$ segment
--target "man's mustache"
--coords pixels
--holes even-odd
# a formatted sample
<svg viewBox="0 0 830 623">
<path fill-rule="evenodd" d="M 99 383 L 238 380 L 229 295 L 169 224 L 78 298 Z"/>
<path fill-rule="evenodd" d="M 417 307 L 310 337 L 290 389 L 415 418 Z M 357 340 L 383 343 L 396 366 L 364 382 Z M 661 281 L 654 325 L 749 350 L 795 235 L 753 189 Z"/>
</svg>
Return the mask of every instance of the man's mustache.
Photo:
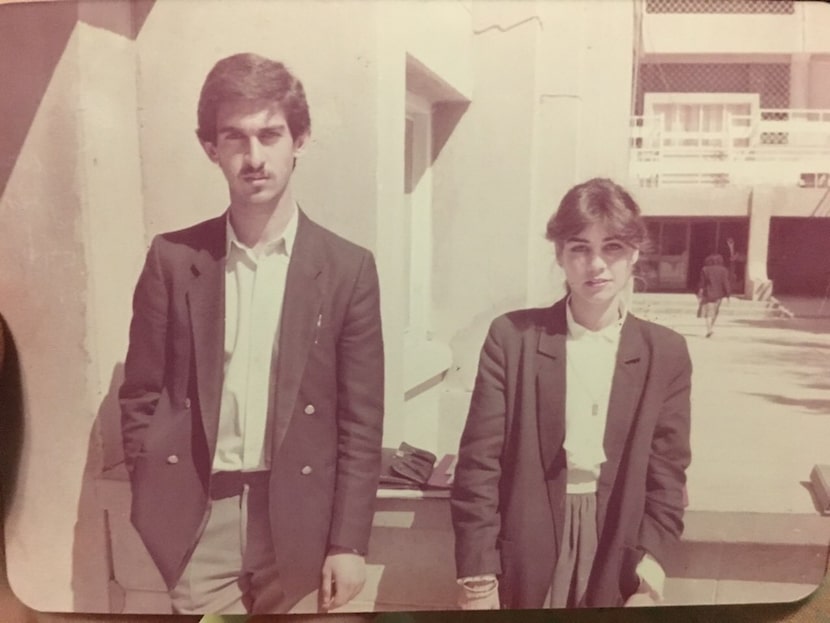
<svg viewBox="0 0 830 623">
<path fill-rule="evenodd" d="M 264 166 L 258 168 L 248 167 L 243 168 L 240 172 L 240 176 L 244 177 L 255 176 L 266 176 L 266 172 Z"/>
</svg>

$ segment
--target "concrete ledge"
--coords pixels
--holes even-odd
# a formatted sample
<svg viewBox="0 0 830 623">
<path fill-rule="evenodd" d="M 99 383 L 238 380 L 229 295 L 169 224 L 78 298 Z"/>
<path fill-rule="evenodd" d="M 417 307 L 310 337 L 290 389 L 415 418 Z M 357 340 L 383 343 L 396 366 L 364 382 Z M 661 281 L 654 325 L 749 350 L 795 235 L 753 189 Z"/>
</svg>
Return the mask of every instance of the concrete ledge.
<svg viewBox="0 0 830 623">
<path fill-rule="evenodd" d="M 686 529 L 682 540 L 667 563 L 666 605 L 789 601 L 808 595 L 825 577 L 830 546 L 830 517 L 813 514 L 721 512 L 687 510 L 685 517 Z M 357 598 L 344 612 L 379 611 L 449 610 L 455 607 L 456 592 L 453 537 L 448 500 L 439 498 L 404 499 L 400 498 L 379 498 L 377 502 L 367 561 L 367 584 Z M 157 571 L 128 521 L 129 483 L 121 480 L 100 480 L 98 491 L 108 515 L 115 580 L 109 588 L 113 610 L 141 614 L 167 609 L 167 596 Z"/>
</svg>

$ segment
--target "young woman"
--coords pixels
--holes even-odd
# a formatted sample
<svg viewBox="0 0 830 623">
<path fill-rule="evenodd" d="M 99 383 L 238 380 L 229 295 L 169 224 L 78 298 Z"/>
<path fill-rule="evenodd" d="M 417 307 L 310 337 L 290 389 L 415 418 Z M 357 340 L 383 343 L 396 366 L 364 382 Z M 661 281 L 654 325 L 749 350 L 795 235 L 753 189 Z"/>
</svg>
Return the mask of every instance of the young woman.
<svg viewBox="0 0 830 623">
<path fill-rule="evenodd" d="M 684 475 L 690 460 L 689 434 L 691 364 L 684 338 L 669 329 L 638 319 L 626 310 L 624 295 L 646 231 L 636 203 L 624 189 L 607 179 L 592 179 L 569 190 L 547 225 L 547 238 L 554 243 L 557 261 L 564 270 L 569 294 L 551 307 L 510 312 L 494 320 L 484 344 L 467 422 L 461 441 L 451 505 L 456 541 L 456 562 L 462 609 L 591 607 L 652 604 L 660 601 L 667 555 L 682 531 Z"/>
</svg>

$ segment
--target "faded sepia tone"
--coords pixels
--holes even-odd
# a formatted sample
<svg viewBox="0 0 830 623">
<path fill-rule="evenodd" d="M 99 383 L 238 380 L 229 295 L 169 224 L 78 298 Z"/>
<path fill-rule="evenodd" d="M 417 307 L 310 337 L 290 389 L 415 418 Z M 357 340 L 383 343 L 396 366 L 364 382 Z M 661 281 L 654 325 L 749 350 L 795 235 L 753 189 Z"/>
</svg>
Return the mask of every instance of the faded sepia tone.
<svg viewBox="0 0 830 623">
<path fill-rule="evenodd" d="M 406 441 L 441 455 L 456 452 L 483 336 L 491 319 L 509 308 L 548 304 L 562 293 L 562 277 L 543 234 L 546 221 L 565 189 L 591 176 L 609 176 L 631 188 L 649 221 L 654 247 L 642 262 L 632 310 L 686 334 L 694 363 L 692 452 L 685 537 L 669 576 L 666 601 L 675 604 L 792 600 L 806 595 L 825 573 L 830 525 L 817 511 L 808 482 L 813 465 L 828 462 L 830 341 L 829 256 L 830 82 L 830 9 L 819 3 L 781 3 L 786 9 L 703 12 L 685 1 L 547 2 L 233 2 L 195 7 L 181 0 L 109 0 L 0 6 L 0 232 L 0 309 L 15 337 L 25 394 L 25 433 L 20 472 L 6 527 L 10 583 L 22 601 L 43 611 L 166 612 L 169 606 L 162 582 L 128 521 L 130 497 L 121 451 L 117 390 L 121 380 L 133 288 L 151 236 L 217 215 L 226 207 L 226 190 L 194 139 L 195 111 L 200 83 L 217 58 L 247 49 L 283 60 L 304 79 L 313 118 L 312 141 L 297 168 L 294 191 L 304 209 L 325 226 L 374 251 L 378 265 L 387 355 L 385 446 Z M 358 610 L 452 609 L 455 601 L 452 537 L 445 499 L 407 499 L 383 490 L 375 516 L 366 589 L 351 607 Z M 736 241 L 735 278 L 741 296 L 724 303 L 714 336 L 706 341 L 694 294 L 704 254 L 715 251 L 728 256 L 728 238 Z"/>
</svg>

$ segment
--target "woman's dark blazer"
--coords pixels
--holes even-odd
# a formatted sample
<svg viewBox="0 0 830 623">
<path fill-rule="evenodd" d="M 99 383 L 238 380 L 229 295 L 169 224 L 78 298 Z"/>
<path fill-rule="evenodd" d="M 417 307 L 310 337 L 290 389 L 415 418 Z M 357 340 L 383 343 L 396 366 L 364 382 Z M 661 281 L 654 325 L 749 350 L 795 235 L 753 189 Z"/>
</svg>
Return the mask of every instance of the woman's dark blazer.
<svg viewBox="0 0 830 623">
<path fill-rule="evenodd" d="M 456 541 L 456 562 L 458 578 L 493 573 L 499 575 L 502 608 L 541 608 L 549 588 L 563 536 L 567 468 L 563 444 L 565 432 L 565 342 L 567 333 L 565 300 L 549 308 L 520 310 L 498 317 L 492 324 L 483 347 L 468 418 L 461 441 L 451 505 Z M 635 568 L 647 551 L 665 568 L 667 552 L 683 531 L 683 490 L 689 462 L 691 362 L 684 338 L 671 330 L 628 314 L 622 328 L 604 440 L 607 461 L 602 465 L 597 487 L 598 552 L 585 597 L 587 606 L 619 606 L 638 586 Z"/>
<path fill-rule="evenodd" d="M 729 272 L 725 266 L 719 265 L 709 265 L 702 268 L 700 277 L 699 292 L 703 303 L 720 301 L 723 297 L 730 297 L 731 293 Z"/>
</svg>

